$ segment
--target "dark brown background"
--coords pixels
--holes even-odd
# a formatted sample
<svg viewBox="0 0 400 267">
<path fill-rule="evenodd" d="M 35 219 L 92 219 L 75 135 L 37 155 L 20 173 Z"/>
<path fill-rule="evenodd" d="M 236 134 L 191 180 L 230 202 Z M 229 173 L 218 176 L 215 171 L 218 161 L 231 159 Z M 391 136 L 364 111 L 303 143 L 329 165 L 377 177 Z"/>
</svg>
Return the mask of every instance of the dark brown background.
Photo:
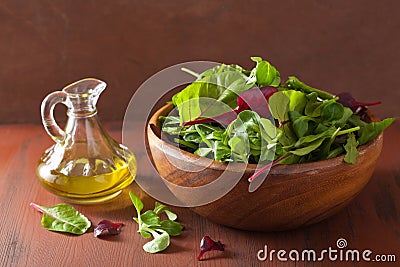
<svg viewBox="0 0 400 267">
<path fill-rule="evenodd" d="M 385 108 L 379 107 L 373 108 L 379 116 L 399 116 L 398 100 L 400 96 L 397 79 L 400 68 L 400 26 L 400 1 L 347 0 L 331 1 L 314 0 L 302 1 L 182 1 L 177 0 L 165 1 L 148 0 L 144 1 L 72 1 L 68 0 L 44 1 L 0 0 L 0 123 L 19 122 L 29 122 L 40 123 L 39 109 L 41 100 L 52 91 L 59 90 L 69 83 L 85 77 L 97 77 L 106 81 L 110 85 L 98 102 L 102 120 L 121 120 L 130 98 L 139 85 L 157 71 L 180 62 L 199 60 L 208 60 L 229 63 L 237 63 L 249 68 L 253 66 L 249 56 L 259 55 L 265 57 L 279 69 L 283 77 L 294 74 L 311 85 L 334 92 L 349 91 L 363 101 L 383 100 Z"/>
</svg>

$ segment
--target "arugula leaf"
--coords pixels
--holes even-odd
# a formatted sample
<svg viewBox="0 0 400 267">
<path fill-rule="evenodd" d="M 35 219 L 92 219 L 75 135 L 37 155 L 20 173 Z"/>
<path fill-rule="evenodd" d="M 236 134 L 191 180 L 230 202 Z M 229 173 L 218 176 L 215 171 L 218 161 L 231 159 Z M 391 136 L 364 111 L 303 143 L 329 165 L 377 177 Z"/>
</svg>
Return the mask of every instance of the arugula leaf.
<svg viewBox="0 0 400 267">
<path fill-rule="evenodd" d="M 346 163 L 355 164 L 356 162 L 356 160 L 359 155 L 359 153 L 357 149 L 358 143 L 355 137 L 354 133 L 349 133 L 351 134 L 348 134 L 347 142 L 344 148 L 346 152 L 344 159 L 344 160 Z"/>
<path fill-rule="evenodd" d="M 47 229 L 51 231 L 65 232 L 74 234 L 79 235 L 83 234 L 91 227 L 91 222 L 83 214 L 79 213 L 76 209 L 71 206 L 67 204 L 59 204 L 55 206 L 51 207 L 47 207 L 38 205 L 34 203 L 30 203 L 30 206 L 43 213 L 42 222 L 42 226 Z"/>
</svg>

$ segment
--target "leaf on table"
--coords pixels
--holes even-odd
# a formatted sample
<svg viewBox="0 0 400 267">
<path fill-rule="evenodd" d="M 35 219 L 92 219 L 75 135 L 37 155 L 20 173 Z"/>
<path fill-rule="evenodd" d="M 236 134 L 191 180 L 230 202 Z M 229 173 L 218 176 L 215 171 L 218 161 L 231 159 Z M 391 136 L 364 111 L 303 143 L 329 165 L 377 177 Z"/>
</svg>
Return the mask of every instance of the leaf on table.
<svg viewBox="0 0 400 267">
<path fill-rule="evenodd" d="M 162 222 L 161 220 L 160 226 L 156 228 L 159 229 L 161 229 L 165 231 L 171 236 L 176 236 L 180 235 L 184 227 L 179 223 L 171 220 L 163 220 Z"/>
<path fill-rule="evenodd" d="M 152 210 L 147 210 L 147 211 L 142 214 L 141 213 L 141 218 L 142 222 L 148 225 L 159 225 L 160 221 L 160 220 L 157 214 Z"/>
<path fill-rule="evenodd" d="M 83 234 L 91 227 L 91 222 L 86 217 L 71 206 L 67 204 L 59 204 L 55 206 L 51 207 L 47 207 L 38 205 L 34 203 L 31 203 L 30 206 L 43 213 L 42 222 L 43 227 L 51 231 L 66 232 L 79 235 Z"/>
<path fill-rule="evenodd" d="M 151 253 L 156 253 L 164 250 L 169 246 L 170 242 L 170 237 L 168 233 L 166 231 L 156 229 L 162 233 L 160 234 L 158 234 L 158 233 L 154 231 L 152 232 L 154 239 L 150 241 L 143 245 L 143 248 L 146 252 Z"/>
<path fill-rule="evenodd" d="M 209 236 L 205 236 L 201 239 L 200 246 L 200 253 L 197 258 L 198 260 L 202 260 L 204 253 L 214 250 L 224 251 L 225 249 L 225 245 L 220 242 L 222 241 L 216 241 L 212 240 Z"/>
<path fill-rule="evenodd" d="M 163 212 L 167 215 L 168 219 L 174 221 L 177 219 L 177 215 L 168 209 L 168 207 L 160 203 L 156 202 L 155 203 L 155 208 L 153 210 L 157 215 L 161 214 Z"/>
<path fill-rule="evenodd" d="M 137 212 L 137 213 L 139 217 L 140 213 L 144 206 L 142 201 L 135 195 L 131 192 L 129 192 L 130 197 L 133 204 Z"/>
<path fill-rule="evenodd" d="M 94 230 L 94 236 L 97 237 L 107 235 L 118 235 L 121 231 L 123 224 L 124 223 L 120 222 L 115 223 L 108 220 L 101 220 L 97 226 Z"/>
</svg>

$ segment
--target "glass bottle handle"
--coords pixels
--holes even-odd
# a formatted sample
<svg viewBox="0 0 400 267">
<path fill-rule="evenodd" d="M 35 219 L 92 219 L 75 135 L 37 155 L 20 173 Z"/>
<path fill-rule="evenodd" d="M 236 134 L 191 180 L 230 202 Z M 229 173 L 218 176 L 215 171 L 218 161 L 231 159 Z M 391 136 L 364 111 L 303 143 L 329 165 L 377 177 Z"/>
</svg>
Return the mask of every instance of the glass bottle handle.
<svg viewBox="0 0 400 267">
<path fill-rule="evenodd" d="M 59 142 L 63 141 L 65 137 L 65 133 L 58 125 L 54 118 L 54 109 L 55 105 L 61 103 L 66 104 L 65 102 L 67 98 L 67 93 L 60 91 L 56 91 L 46 96 L 41 105 L 41 112 L 42 122 L 46 131 L 54 141 Z"/>
</svg>

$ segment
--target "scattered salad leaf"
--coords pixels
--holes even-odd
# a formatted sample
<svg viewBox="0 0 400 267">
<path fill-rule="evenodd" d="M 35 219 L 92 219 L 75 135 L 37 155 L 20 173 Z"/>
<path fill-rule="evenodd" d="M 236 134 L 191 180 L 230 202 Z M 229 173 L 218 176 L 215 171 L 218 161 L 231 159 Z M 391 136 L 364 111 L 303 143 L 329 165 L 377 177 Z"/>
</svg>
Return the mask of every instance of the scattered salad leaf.
<svg viewBox="0 0 400 267">
<path fill-rule="evenodd" d="M 97 237 L 105 235 L 118 235 L 121 231 L 121 227 L 124 225 L 122 224 L 124 223 L 120 222 L 115 223 L 108 220 L 101 220 L 97 226 L 98 227 L 94 228 L 94 236 Z"/>
<path fill-rule="evenodd" d="M 164 205 L 157 202 L 155 204 L 155 208 L 152 210 L 148 210 L 141 214 L 144 206 L 142 201 L 135 195 L 131 192 L 129 192 L 130 197 L 135 208 L 137 213 L 137 217 L 132 218 L 138 223 L 139 227 L 138 232 L 145 238 L 150 238 L 152 235 L 154 239 L 146 243 L 143 247 L 144 250 L 149 253 L 156 253 L 165 250 L 169 246 L 170 242 L 170 236 L 176 236 L 180 235 L 183 228 L 181 224 L 175 221 L 177 219 L 177 215 L 171 211 Z M 166 214 L 168 218 L 167 220 L 161 220 L 159 216 L 162 212 Z"/>
<path fill-rule="evenodd" d="M 201 240 L 200 245 L 200 253 L 197 258 L 198 260 L 202 260 L 204 253 L 214 250 L 224 251 L 224 247 L 226 246 L 219 241 L 217 241 L 217 242 L 213 240 L 208 236 L 204 236 Z"/>
<path fill-rule="evenodd" d="M 42 226 L 47 229 L 51 231 L 65 232 L 74 234 L 79 235 L 83 234 L 91 227 L 91 223 L 86 217 L 71 206 L 67 204 L 59 204 L 55 206 L 51 207 L 47 207 L 38 205 L 34 203 L 30 203 L 30 206 L 42 213 L 43 213 L 42 222 Z"/>
</svg>

